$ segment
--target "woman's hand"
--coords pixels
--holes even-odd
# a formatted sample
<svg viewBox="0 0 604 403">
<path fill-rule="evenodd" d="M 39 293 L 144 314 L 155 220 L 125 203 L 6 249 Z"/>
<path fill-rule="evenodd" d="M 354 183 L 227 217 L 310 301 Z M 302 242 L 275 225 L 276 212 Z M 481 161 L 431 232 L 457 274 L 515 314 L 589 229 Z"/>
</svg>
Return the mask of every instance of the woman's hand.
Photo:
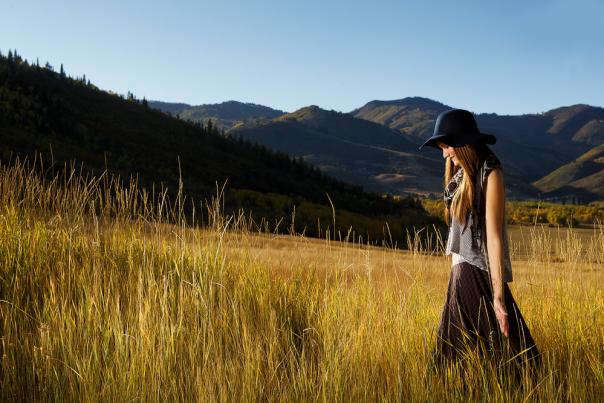
<svg viewBox="0 0 604 403">
<path fill-rule="evenodd" d="M 507 313 L 504 302 L 500 299 L 494 299 L 494 309 L 497 320 L 501 331 L 505 337 L 508 337 L 509 331 L 508 313 Z"/>
</svg>

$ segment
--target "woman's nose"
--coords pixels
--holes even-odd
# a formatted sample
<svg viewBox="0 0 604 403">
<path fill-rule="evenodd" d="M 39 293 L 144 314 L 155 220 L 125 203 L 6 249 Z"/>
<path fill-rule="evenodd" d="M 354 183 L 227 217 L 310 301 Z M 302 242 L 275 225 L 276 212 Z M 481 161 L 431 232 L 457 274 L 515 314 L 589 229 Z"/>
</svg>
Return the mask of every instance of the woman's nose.
<svg viewBox="0 0 604 403">
<path fill-rule="evenodd" d="M 448 156 L 447 149 L 445 146 L 442 150 L 443 159 L 444 158 L 446 158 Z"/>
</svg>

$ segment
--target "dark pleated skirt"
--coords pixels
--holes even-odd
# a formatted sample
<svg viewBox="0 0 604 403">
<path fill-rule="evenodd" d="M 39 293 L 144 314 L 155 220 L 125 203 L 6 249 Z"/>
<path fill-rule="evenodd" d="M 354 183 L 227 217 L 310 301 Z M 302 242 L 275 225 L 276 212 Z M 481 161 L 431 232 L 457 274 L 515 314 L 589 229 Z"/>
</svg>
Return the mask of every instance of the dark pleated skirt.
<svg viewBox="0 0 604 403">
<path fill-rule="evenodd" d="M 500 331 L 492 303 L 492 289 L 489 273 L 469 263 L 463 262 L 452 267 L 448 288 L 446 301 L 437 334 L 435 358 L 438 364 L 459 361 L 468 352 L 477 351 L 499 358 L 512 356 L 516 362 L 523 365 L 528 363 L 533 364 L 539 364 L 539 354 L 529 330 L 511 293 L 507 283 L 504 283 L 504 295 L 509 321 L 509 335 L 507 339 Z"/>
</svg>

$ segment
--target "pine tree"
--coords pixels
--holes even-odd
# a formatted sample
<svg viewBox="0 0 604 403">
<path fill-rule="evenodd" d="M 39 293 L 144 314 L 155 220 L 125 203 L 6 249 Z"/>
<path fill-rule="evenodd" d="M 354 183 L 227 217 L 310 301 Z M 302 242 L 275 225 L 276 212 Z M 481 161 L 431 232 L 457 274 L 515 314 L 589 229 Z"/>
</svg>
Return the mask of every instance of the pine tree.
<svg viewBox="0 0 604 403">
<path fill-rule="evenodd" d="M 60 69 L 60 76 L 63 78 L 65 78 L 65 71 L 62 63 L 61 62 Z"/>
<path fill-rule="evenodd" d="M 13 58 L 14 60 L 17 64 L 21 64 L 23 60 L 21 56 L 19 55 L 18 54 L 16 50 L 14 50 Z"/>
</svg>

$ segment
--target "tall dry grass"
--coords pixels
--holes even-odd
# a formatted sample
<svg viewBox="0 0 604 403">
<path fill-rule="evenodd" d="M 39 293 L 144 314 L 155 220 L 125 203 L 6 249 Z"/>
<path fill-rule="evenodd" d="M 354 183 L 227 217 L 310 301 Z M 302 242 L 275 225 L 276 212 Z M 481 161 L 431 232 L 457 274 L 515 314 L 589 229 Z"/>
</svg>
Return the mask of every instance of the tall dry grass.
<svg viewBox="0 0 604 403">
<path fill-rule="evenodd" d="M 24 163 L 0 167 L 0 331 L 1 343 L 0 398 L 5 401 L 31 400 L 122 401 L 317 401 L 468 401 L 528 401 L 553 400 L 594 401 L 604 396 L 604 235 L 596 231 L 587 243 L 540 233 L 537 227 L 524 237 L 516 237 L 514 250 L 526 249 L 528 259 L 516 254 L 512 289 L 543 356 L 543 366 L 535 373 L 512 379 L 506 363 L 492 363 L 471 354 L 463 364 L 440 372 L 428 369 L 446 288 L 449 262 L 438 253 L 428 253 L 418 234 L 410 234 L 408 251 L 292 236 L 258 233 L 242 213 L 234 217 L 222 215 L 219 196 L 206 206 L 210 220 L 202 229 L 185 220 L 182 197 L 171 204 L 163 192 L 147 193 L 133 184 L 127 189 L 110 177 L 87 177 L 70 168 L 55 176 L 41 175 Z M 442 240 L 432 238 L 430 247 L 442 245 Z"/>
</svg>

